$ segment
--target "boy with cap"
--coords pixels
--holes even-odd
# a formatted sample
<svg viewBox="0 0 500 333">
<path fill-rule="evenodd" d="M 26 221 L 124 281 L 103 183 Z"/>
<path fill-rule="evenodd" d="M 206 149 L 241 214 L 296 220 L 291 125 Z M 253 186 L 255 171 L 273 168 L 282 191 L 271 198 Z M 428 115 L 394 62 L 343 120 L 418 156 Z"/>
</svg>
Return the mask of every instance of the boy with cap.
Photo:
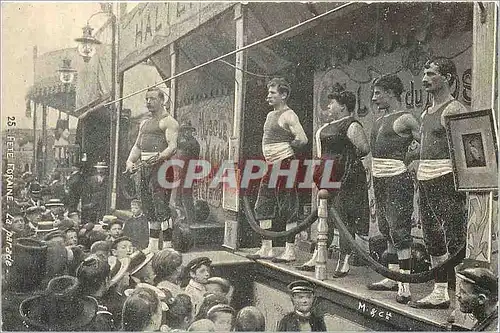
<svg viewBox="0 0 500 333">
<path fill-rule="evenodd" d="M 316 314 L 312 311 L 313 304 L 315 299 L 314 292 L 314 286 L 311 282 L 303 280 L 298 280 L 289 284 L 288 288 L 291 293 L 291 299 L 294 307 L 294 311 L 287 314 L 281 319 L 278 325 L 277 331 L 316 331 L 323 332 L 327 330 L 323 317 Z"/>
<path fill-rule="evenodd" d="M 149 236 L 149 227 L 147 219 L 142 209 L 142 204 L 140 200 L 135 199 L 132 200 L 130 205 L 131 207 L 132 217 L 128 219 L 125 223 L 123 227 L 123 234 L 133 240 L 134 244 L 138 249 L 142 250 L 148 248 Z"/>
<path fill-rule="evenodd" d="M 465 313 L 472 313 L 477 322 L 472 329 L 472 331 L 498 331 L 498 279 L 489 269 L 477 267 L 478 268 L 463 268 L 458 270 L 456 275 L 459 279 L 459 288 L 457 298 L 460 305 L 460 310 Z"/>
<path fill-rule="evenodd" d="M 189 278 L 189 281 L 185 287 L 185 293 L 190 296 L 192 301 L 193 307 L 193 314 L 197 313 L 199 307 L 203 301 L 204 296 L 207 292 L 206 285 L 211 274 L 210 270 L 212 261 L 206 257 L 199 257 L 190 261 L 187 265 L 184 272 L 184 279 Z"/>
</svg>

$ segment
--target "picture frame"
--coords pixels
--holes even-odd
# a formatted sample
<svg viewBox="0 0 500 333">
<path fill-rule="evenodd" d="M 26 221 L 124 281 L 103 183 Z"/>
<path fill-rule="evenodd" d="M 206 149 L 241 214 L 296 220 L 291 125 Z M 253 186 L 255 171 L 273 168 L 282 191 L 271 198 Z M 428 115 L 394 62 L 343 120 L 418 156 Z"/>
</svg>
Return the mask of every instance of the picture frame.
<svg viewBox="0 0 500 333">
<path fill-rule="evenodd" d="M 446 129 L 453 169 L 453 173 L 456 191 L 465 192 L 486 192 L 498 189 L 498 154 L 497 131 L 495 125 L 493 109 L 486 109 L 466 113 L 451 115 L 445 117 Z"/>
<path fill-rule="evenodd" d="M 238 250 L 238 229 L 239 225 L 238 221 L 234 220 L 226 220 L 225 222 L 224 237 L 223 247 L 227 248 L 231 250 Z"/>
</svg>

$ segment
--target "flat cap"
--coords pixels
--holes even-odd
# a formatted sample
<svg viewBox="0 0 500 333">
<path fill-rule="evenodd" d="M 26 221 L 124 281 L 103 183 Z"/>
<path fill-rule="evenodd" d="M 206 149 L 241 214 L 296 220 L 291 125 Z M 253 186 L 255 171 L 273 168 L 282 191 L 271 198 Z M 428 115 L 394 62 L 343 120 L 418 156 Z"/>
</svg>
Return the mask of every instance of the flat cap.
<svg viewBox="0 0 500 333">
<path fill-rule="evenodd" d="M 208 257 L 199 257 L 190 261 L 186 266 L 190 271 L 195 270 L 201 266 L 204 265 L 210 266 L 212 262 Z"/>
<path fill-rule="evenodd" d="M 313 293 L 314 291 L 314 286 L 311 282 L 303 280 L 296 280 L 298 281 L 294 281 L 287 286 L 291 293 L 298 293 L 303 292 L 301 293 L 308 292 Z"/>
<path fill-rule="evenodd" d="M 457 272 L 457 277 L 461 278 L 465 282 L 473 284 L 481 289 L 485 290 L 492 294 L 498 294 L 498 279 L 492 271 L 486 268 L 478 267 L 468 268 L 462 269 Z"/>
</svg>

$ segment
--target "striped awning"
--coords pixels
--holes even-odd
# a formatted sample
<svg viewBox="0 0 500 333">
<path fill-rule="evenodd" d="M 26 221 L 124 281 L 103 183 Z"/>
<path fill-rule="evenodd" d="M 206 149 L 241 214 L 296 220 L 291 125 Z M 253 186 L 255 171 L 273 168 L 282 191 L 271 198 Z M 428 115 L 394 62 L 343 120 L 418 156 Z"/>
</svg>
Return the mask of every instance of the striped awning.
<svg viewBox="0 0 500 333">
<path fill-rule="evenodd" d="M 77 73 L 72 83 L 63 83 L 59 80 L 59 76 L 54 75 L 54 76 L 44 78 L 29 88 L 26 99 L 52 108 L 71 113 L 71 111 L 75 109 L 76 91 Z"/>
</svg>

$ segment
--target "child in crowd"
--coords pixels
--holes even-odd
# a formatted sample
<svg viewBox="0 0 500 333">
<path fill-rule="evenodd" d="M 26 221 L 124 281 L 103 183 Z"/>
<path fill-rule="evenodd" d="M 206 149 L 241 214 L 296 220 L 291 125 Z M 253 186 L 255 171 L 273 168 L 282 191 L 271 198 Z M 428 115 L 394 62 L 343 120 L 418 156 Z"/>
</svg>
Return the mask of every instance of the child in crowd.
<svg viewBox="0 0 500 333">
<path fill-rule="evenodd" d="M 125 223 L 123 227 L 123 235 L 128 237 L 133 240 L 134 244 L 136 248 L 142 250 L 148 248 L 149 236 L 149 229 L 148 222 L 142 210 L 142 205 L 140 200 L 134 199 L 131 203 L 131 207 L 132 217 L 128 219 Z"/>
<path fill-rule="evenodd" d="M 200 257 L 192 260 L 186 266 L 182 275 L 183 280 L 181 286 L 181 287 L 185 287 L 185 293 L 189 295 L 193 304 L 193 313 L 196 314 L 201 303 L 202 303 L 204 296 L 207 291 L 205 286 L 207 283 L 211 273 L 211 260 L 206 257 Z M 187 284 L 186 281 L 190 281 Z"/>
</svg>

